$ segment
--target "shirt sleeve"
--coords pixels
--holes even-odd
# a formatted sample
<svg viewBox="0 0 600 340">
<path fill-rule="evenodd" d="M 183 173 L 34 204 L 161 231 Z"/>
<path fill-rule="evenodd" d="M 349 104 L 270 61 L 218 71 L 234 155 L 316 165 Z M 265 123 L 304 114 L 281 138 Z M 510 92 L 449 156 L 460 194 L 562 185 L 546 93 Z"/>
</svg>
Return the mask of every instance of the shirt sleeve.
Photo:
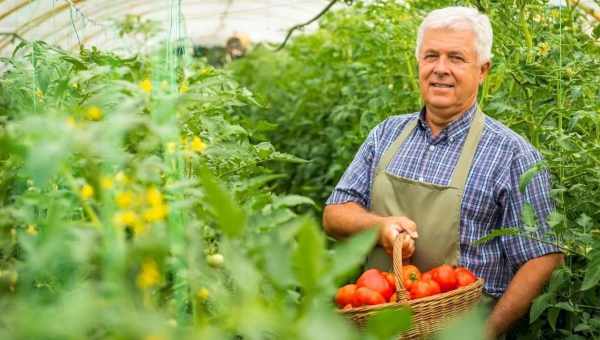
<svg viewBox="0 0 600 340">
<path fill-rule="evenodd" d="M 519 182 L 522 175 L 533 166 L 543 160 L 538 151 L 531 147 L 526 151 L 515 156 L 505 176 L 505 182 L 499 196 L 502 214 L 500 226 L 524 230 L 524 224 L 522 218 L 522 208 L 527 201 L 532 207 L 538 223 L 538 229 L 530 236 L 536 239 L 543 239 L 552 241 L 547 234 L 551 229 L 545 220 L 554 209 L 554 205 L 550 194 L 551 184 L 548 170 L 544 169 L 536 174 L 528 184 L 524 193 L 519 190 Z M 553 245 L 537 241 L 529 237 L 519 236 L 501 236 L 501 242 L 508 261 L 515 270 L 523 263 L 534 258 L 551 253 L 560 252 L 559 248 Z"/>
<path fill-rule="evenodd" d="M 326 202 L 327 205 L 354 202 L 361 204 L 364 208 L 370 208 L 370 189 L 373 172 L 373 164 L 375 157 L 375 137 L 379 126 L 371 130 L 368 136 L 359 149 L 350 165 L 346 170 Z"/>
</svg>

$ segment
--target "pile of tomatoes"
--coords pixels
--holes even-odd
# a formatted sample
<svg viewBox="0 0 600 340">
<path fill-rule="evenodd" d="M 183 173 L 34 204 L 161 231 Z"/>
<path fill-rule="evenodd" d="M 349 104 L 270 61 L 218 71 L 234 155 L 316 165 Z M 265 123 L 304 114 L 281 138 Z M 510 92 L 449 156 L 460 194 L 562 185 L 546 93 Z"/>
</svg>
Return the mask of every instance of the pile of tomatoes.
<svg viewBox="0 0 600 340">
<path fill-rule="evenodd" d="M 404 265 L 402 271 L 402 282 L 405 290 L 409 292 L 411 299 L 416 299 L 450 291 L 462 287 L 469 285 L 477 280 L 477 277 L 465 267 L 455 267 L 445 264 L 432 269 L 425 273 L 421 273 L 417 267 L 413 265 Z M 341 308 L 348 309 L 368 305 L 374 305 L 397 301 L 396 292 L 396 283 L 393 273 L 385 272 L 374 269 L 370 269 L 361 274 L 355 284 L 348 284 L 338 289 L 335 300 L 337 305 Z"/>
</svg>

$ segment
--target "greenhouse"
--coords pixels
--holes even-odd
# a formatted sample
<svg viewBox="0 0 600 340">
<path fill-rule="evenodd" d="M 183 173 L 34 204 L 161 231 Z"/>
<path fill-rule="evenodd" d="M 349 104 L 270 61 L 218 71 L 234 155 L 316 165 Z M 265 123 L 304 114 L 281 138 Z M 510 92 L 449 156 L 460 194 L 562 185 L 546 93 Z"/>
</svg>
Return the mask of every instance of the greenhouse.
<svg viewBox="0 0 600 340">
<path fill-rule="evenodd" d="M 596 0 L 218 0 L 106 1 L 78 0 L 0 0 L 0 339 L 548 339 L 600 339 L 600 2 Z"/>
</svg>

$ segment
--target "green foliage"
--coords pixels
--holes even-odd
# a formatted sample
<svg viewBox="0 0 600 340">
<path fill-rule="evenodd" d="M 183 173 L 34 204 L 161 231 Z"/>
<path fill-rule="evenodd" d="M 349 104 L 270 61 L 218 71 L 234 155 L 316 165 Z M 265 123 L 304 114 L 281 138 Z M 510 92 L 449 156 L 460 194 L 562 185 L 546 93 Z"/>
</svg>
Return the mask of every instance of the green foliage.
<svg viewBox="0 0 600 340">
<path fill-rule="evenodd" d="M 545 219 L 552 229 L 545 242 L 558 242 L 567 255 L 566 266 L 560 277 L 553 277 L 548 291 L 535 302 L 530 317 L 532 324 L 517 331 L 516 336 L 535 338 L 600 337 L 598 250 L 600 246 L 599 201 L 600 185 L 600 93 L 597 85 L 600 81 L 600 47 L 596 38 L 583 30 L 583 13 L 574 7 L 549 7 L 546 0 L 499 2 L 485 1 L 408 1 L 402 4 L 391 1 L 378 1 L 369 5 L 358 2 L 351 8 L 328 14 L 320 23 L 320 28 L 315 33 L 297 37 L 282 52 L 274 53 L 266 48 L 258 47 L 244 59 L 238 60 L 229 66 L 236 78 L 254 92 L 263 106 L 252 108 L 252 116 L 244 118 L 248 125 L 265 120 L 274 125 L 266 125 L 263 135 L 252 137 L 271 140 L 278 149 L 297 155 L 310 162 L 283 168 L 290 176 L 281 180 L 281 188 L 309 196 L 322 205 L 371 128 L 390 115 L 414 112 L 420 109 L 417 70 L 414 55 L 417 28 L 423 15 L 431 9 L 453 4 L 473 5 L 490 16 L 494 32 L 492 69 L 479 93 L 479 104 L 486 114 L 499 120 L 526 138 L 543 154 L 546 161 L 533 167 L 520 179 L 521 192 L 544 165 L 551 172 L 557 209 Z M 524 237 L 539 237 L 535 233 L 542 217 L 536 215 L 527 203 L 523 208 Z M 501 228 L 479 241 L 484 242 L 494 237 L 520 234 L 518 230 Z M 598 22 L 591 22 L 594 32 L 598 31 Z"/>
</svg>

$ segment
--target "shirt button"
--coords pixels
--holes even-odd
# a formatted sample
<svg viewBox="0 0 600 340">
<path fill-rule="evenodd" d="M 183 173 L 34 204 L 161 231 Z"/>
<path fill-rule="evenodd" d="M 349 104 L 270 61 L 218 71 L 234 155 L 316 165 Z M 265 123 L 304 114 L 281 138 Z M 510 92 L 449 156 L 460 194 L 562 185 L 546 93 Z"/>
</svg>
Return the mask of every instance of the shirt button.
<svg viewBox="0 0 600 340">
<path fill-rule="evenodd" d="M 434 145 L 430 145 L 429 147 L 429 151 L 434 151 L 435 147 Z"/>
<path fill-rule="evenodd" d="M 424 180 L 424 178 L 423 177 L 419 177 L 418 181 L 419 179 L 419 182 L 423 182 Z"/>
<path fill-rule="evenodd" d="M 450 137 L 449 140 L 450 142 L 454 142 L 454 137 Z"/>
</svg>

